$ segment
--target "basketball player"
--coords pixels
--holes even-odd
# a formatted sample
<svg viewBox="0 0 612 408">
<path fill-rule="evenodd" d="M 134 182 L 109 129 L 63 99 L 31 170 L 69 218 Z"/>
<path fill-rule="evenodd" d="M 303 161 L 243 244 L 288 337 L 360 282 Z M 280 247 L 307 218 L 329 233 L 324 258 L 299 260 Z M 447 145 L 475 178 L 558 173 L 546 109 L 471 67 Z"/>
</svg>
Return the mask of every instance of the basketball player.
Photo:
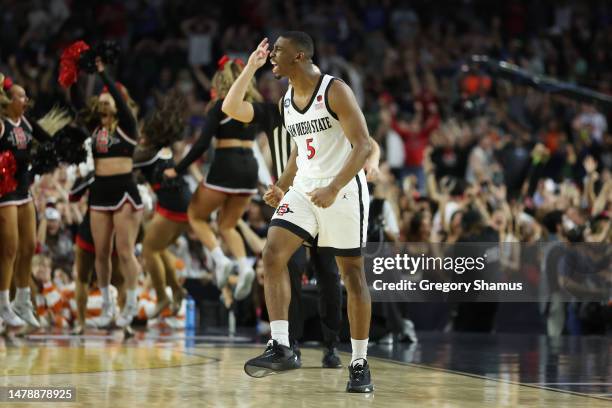
<svg viewBox="0 0 612 408">
<path fill-rule="evenodd" d="M 319 72 L 314 66 L 312 60 L 314 46 L 309 36 L 301 32 L 287 32 L 277 40 L 270 55 L 274 74 L 278 77 L 288 77 L 290 85 L 280 104 L 281 114 L 285 127 L 293 137 L 297 148 L 292 149 L 287 166 L 276 184 L 270 187 L 264 197 L 267 203 L 278 208 L 270 224 L 264 255 L 266 303 L 271 322 L 272 336 L 264 353 L 246 362 L 245 370 L 250 376 L 259 377 L 299 367 L 297 356 L 289 346 L 287 317 L 290 298 L 289 277 L 285 271 L 288 260 L 304 241 L 312 242 L 317 235 L 319 250 L 334 254 L 348 293 L 348 311 L 353 352 L 347 387 L 348 392 L 373 392 L 373 387 L 366 357 L 371 310 L 371 301 L 365 278 L 361 252 L 367 227 L 367 212 L 369 201 L 363 168 L 372 148 L 369 139 L 365 120 L 349 87 L 341 81 Z M 265 64 L 268 52 L 267 38 L 258 47 L 259 51 L 244 71 L 252 77 L 257 69 Z M 241 116 L 252 117 L 254 113 L 252 104 L 241 104 Z"/>
<path fill-rule="evenodd" d="M 273 178 L 278 179 L 287 165 L 291 148 L 291 137 L 284 127 L 277 103 L 250 101 L 244 99 L 244 87 L 251 82 L 251 76 L 240 75 L 228 92 L 222 106 L 222 111 L 234 119 L 259 126 L 266 134 L 271 151 Z M 342 363 L 336 348 L 338 342 L 342 319 L 342 287 L 334 255 L 328 252 L 322 253 L 317 250 L 317 244 L 309 247 L 310 261 L 314 266 L 318 295 L 318 305 L 324 349 L 323 348 L 322 368 L 342 368 Z M 289 342 L 299 358 L 300 354 L 298 346 L 304 330 L 304 316 L 302 300 L 302 275 L 307 265 L 306 248 L 302 246 L 293 254 L 288 263 L 288 268 L 291 290 L 291 298 L 288 315 L 289 323 Z M 364 167 L 368 181 L 377 179 L 380 150 L 377 143 L 371 138 L 373 149 Z M 240 117 L 242 103 L 250 103 L 253 107 L 253 115 L 246 117 Z M 263 53 L 260 48 L 252 53 L 251 60 L 258 57 L 257 53 Z"/>
</svg>

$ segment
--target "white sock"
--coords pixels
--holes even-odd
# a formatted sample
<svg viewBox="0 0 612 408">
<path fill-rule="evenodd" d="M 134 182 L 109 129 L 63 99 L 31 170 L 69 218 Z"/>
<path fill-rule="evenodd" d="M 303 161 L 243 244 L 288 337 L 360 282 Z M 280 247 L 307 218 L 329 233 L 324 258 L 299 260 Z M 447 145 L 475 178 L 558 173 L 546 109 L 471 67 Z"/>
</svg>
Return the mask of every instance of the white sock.
<svg viewBox="0 0 612 408">
<path fill-rule="evenodd" d="M 218 246 L 211 251 L 211 255 L 216 265 L 223 263 L 228 259 L 221 249 L 220 246 Z"/>
<path fill-rule="evenodd" d="M 110 287 L 108 286 L 105 287 L 100 287 L 100 290 L 102 294 L 103 299 L 103 303 L 107 304 L 111 304 Z"/>
<path fill-rule="evenodd" d="M 10 306 L 9 301 L 9 290 L 3 290 L 5 291 L 0 291 L 0 307 L 7 306 L 7 307 Z"/>
<path fill-rule="evenodd" d="M 136 305 L 137 303 L 137 298 L 136 289 L 127 289 L 126 292 L 126 305 Z"/>
<path fill-rule="evenodd" d="M 276 341 L 280 344 L 285 346 L 290 347 L 289 340 L 289 322 L 286 320 L 278 320 L 274 321 L 271 321 L 270 325 L 271 329 L 271 338 Z"/>
<path fill-rule="evenodd" d="M 238 258 L 239 274 L 241 275 L 243 274 L 250 269 L 252 269 L 248 260 L 246 257 L 240 257 L 242 258 Z"/>
<path fill-rule="evenodd" d="M 352 350 L 352 357 L 351 364 L 358 359 L 362 359 L 367 360 L 367 348 L 369 339 L 358 340 L 351 338 Z"/>
<path fill-rule="evenodd" d="M 21 303 L 30 303 L 31 301 L 31 292 L 30 287 L 26 287 L 24 288 L 17 288 L 16 291 L 16 299 L 15 297 L 16 302 Z"/>
</svg>

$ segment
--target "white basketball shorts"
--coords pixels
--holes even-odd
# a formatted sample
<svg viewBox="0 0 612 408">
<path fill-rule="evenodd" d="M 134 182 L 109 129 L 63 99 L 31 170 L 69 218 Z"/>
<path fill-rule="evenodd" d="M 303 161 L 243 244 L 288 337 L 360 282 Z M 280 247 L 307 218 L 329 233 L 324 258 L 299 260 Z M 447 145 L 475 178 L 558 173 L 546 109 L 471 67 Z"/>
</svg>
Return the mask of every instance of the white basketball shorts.
<svg viewBox="0 0 612 408">
<path fill-rule="evenodd" d="M 311 179 L 303 177 L 296 177 L 294 184 L 285 195 L 276 210 L 270 225 L 287 229 L 312 244 L 315 242 L 321 253 L 327 252 L 337 256 L 361 256 L 361 251 L 366 242 L 369 205 L 369 195 L 364 172 L 360 171 L 358 175 L 343 187 L 338 194 L 334 203 L 329 208 L 321 208 L 314 205 L 307 194 L 317 188 L 321 188 L 329 185 L 333 178 L 319 179 Z"/>
</svg>

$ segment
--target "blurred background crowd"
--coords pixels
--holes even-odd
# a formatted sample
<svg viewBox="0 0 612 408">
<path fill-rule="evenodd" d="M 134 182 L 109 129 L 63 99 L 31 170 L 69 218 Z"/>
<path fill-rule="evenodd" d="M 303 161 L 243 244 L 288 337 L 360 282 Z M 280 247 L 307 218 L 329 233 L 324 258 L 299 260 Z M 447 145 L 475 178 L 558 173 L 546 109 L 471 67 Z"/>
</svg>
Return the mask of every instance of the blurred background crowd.
<svg viewBox="0 0 612 408">
<path fill-rule="evenodd" d="M 59 55 L 64 47 L 81 38 L 91 44 L 104 40 L 118 41 L 122 50 L 114 76 L 128 88 L 143 118 L 154 108 L 156 96 L 177 89 L 187 100 L 186 120 L 189 124 L 183 142 L 174 147 L 179 157 L 197 137 L 206 119 L 205 108 L 210 96 L 210 79 L 222 54 L 245 60 L 264 35 L 273 40 L 286 29 L 307 31 L 315 40 L 315 62 L 323 71 L 343 79 L 351 86 L 366 117 L 370 132 L 382 148 L 380 175 L 371 190 L 372 197 L 385 204 L 371 208 L 369 240 L 451 243 L 474 238 L 531 244 L 574 242 L 611 243 L 610 214 L 612 207 L 612 135 L 608 127 L 610 113 L 597 104 L 584 103 L 500 79 L 470 62 L 475 53 L 513 63 L 535 74 L 547 75 L 610 95 L 612 91 L 612 5 L 605 1 L 536 0 L 480 1 L 296 1 L 252 0 L 219 2 L 152 0 L 75 1 L 71 0 L 3 0 L 0 7 L 0 70 L 24 86 L 34 103 L 31 115 L 38 118 L 54 105 L 66 102 L 66 94 L 57 83 Z M 69 306 L 73 263 L 73 237 L 85 210 L 83 203 L 68 203 L 68 192 L 80 169 L 63 167 L 36 180 L 33 189 L 40 220 L 38 254 L 33 273 L 40 290 L 40 313 L 55 313 L 52 325 L 70 325 L 70 313 L 57 309 L 53 300 L 59 295 Z M 610 328 L 609 304 L 555 304 L 553 299 L 548 305 L 474 305 L 475 310 L 493 311 L 488 323 L 481 327 L 457 318 L 462 309 L 448 304 L 426 309 L 418 304 L 400 305 L 400 316 L 414 320 L 417 329 L 519 330 L 518 319 L 532 322 L 521 329 L 543 331 L 551 334 L 604 332 Z M 210 324 L 227 324 L 223 310 L 232 304 L 231 291 L 220 293 L 210 283 L 209 260 L 198 241 L 187 233 L 173 248 L 184 285 L 202 306 L 206 302 Z M 255 260 L 260 255 L 271 211 L 256 196 L 239 227 Z M 253 326 L 266 319 L 261 285 L 254 285 L 253 296 L 231 307 L 238 312 L 239 325 Z M 507 263 L 510 270 L 539 265 L 544 280 L 548 252 L 523 250 Z M 258 78 L 258 87 L 265 99 L 276 103 L 288 84 L 275 79 L 264 67 Z M 382 338 L 389 315 L 384 310 L 379 313 Z M 265 160 L 271 162 L 264 135 L 259 143 Z M 196 166 L 206 173 L 206 157 Z M 146 278 L 142 277 L 142 293 L 148 291 Z M 265 324 L 256 325 L 264 333 Z"/>
</svg>

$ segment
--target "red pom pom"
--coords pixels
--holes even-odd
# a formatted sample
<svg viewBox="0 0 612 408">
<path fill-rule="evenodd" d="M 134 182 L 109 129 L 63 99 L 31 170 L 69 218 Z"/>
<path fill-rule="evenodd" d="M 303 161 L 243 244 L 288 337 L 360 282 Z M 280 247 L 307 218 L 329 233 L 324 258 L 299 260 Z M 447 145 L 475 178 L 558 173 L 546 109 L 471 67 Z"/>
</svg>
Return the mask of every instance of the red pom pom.
<svg viewBox="0 0 612 408">
<path fill-rule="evenodd" d="M 61 86 L 65 88 L 69 87 L 77 81 L 78 71 L 78 63 L 81 53 L 91 48 L 83 41 L 77 41 L 64 50 L 60 59 L 60 67 L 58 81 Z"/>
<path fill-rule="evenodd" d="M 11 151 L 5 151 L 0 153 L 0 197 L 1 197 L 16 190 L 17 186 L 17 182 L 14 178 L 17 168 L 17 164 L 13 154 Z"/>
<path fill-rule="evenodd" d="M 60 62 L 60 68 L 58 80 L 59 84 L 64 88 L 68 88 L 77 81 L 78 70 L 75 64 L 64 62 Z"/>
</svg>

